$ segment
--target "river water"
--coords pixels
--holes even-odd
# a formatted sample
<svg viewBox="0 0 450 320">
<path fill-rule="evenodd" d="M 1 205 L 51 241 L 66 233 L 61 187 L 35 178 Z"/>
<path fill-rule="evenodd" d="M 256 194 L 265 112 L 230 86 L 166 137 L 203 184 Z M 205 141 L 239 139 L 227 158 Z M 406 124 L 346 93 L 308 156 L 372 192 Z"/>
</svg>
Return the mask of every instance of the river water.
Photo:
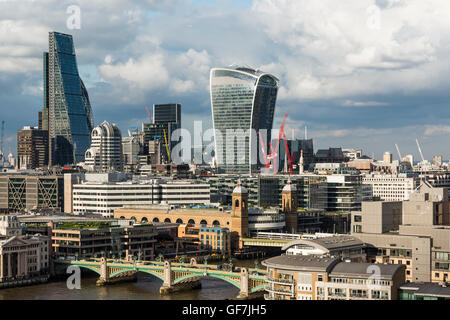
<svg viewBox="0 0 450 320">
<path fill-rule="evenodd" d="M 44 300 L 124 300 L 128 299 L 137 300 L 215 300 L 233 299 L 239 295 L 239 289 L 228 283 L 219 279 L 211 278 L 200 279 L 202 288 L 200 289 L 174 293 L 170 295 L 161 296 L 158 291 L 162 284 L 161 280 L 148 274 L 138 273 L 136 282 L 128 282 L 98 287 L 96 284 L 97 277 L 93 274 L 86 275 L 81 277 L 81 289 L 68 289 L 65 280 L 59 281 L 25 287 L 21 287 L 4 289 L 0 289 L 0 300 L 31 300 L 35 299 Z M 236 266 L 254 267 L 254 262 L 252 259 L 233 262 Z"/>
</svg>

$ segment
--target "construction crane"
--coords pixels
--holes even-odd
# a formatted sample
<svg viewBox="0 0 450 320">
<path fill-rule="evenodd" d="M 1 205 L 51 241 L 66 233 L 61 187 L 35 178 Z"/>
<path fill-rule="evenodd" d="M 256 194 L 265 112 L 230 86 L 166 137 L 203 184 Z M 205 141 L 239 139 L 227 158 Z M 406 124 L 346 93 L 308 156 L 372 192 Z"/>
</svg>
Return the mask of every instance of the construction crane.
<svg viewBox="0 0 450 320">
<path fill-rule="evenodd" d="M 165 142 L 166 150 L 168 157 L 168 162 L 170 165 L 171 161 L 171 158 L 169 149 L 167 140 L 166 131 L 167 130 L 163 129 Z"/>
<path fill-rule="evenodd" d="M 402 157 L 398 146 L 396 143 L 395 145 L 399 158 L 400 163 L 402 161 Z"/>
<path fill-rule="evenodd" d="M 2 121 L 1 127 L 0 140 L 0 159 L 3 163 L 4 158 L 3 149 L 4 131 L 5 122 L 3 119 Z"/>
<path fill-rule="evenodd" d="M 284 118 L 281 125 L 278 138 L 276 147 L 275 148 L 275 152 L 273 148 L 271 142 L 269 142 L 270 152 L 271 153 L 264 157 L 265 161 L 266 168 L 269 168 L 270 166 L 269 160 L 271 159 L 272 161 L 272 165 L 274 170 L 276 170 L 277 166 L 277 157 L 279 149 L 280 144 L 280 140 L 283 139 L 285 147 L 285 151 L 289 165 L 289 174 L 292 174 L 293 162 L 293 153 L 291 156 L 291 154 L 288 147 L 286 136 L 284 130 L 285 121 L 287 117 L 287 114 L 285 114 Z M 260 133 L 259 138 L 260 136 L 260 142 L 261 146 L 263 149 L 263 154 L 265 147 Z"/>
<path fill-rule="evenodd" d="M 416 141 L 419 152 L 422 159 L 422 162 L 426 162 L 425 161 L 420 145 L 418 140 L 416 137 Z"/>
</svg>

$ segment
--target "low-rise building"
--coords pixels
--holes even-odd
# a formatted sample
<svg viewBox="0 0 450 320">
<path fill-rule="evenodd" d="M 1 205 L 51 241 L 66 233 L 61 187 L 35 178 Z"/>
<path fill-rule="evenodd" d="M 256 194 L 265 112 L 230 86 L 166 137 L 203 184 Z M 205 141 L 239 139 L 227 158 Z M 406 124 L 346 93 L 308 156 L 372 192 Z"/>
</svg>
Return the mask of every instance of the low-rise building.
<svg viewBox="0 0 450 320">
<path fill-rule="evenodd" d="M 93 257 L 97 255 L 104 255 L 110 257 L 124 258 L 129 260 L 133 257 L 150 260 L 154 258 L 155 245 L 156 241 L 155 237 L 157 233 L 154 226 L 150 224 L 138 224 L 123 226 L 111 221 L 104 221 L 88 222 L 64 222 L 58 223 L 52 226 L 52 243 L 53 253 L 58 257 L 62 256 L 79 257 Z"/>
<path fill-rule="evenodd" d="M 49 237 L 38 235 L 34 235 L 32 236 L 16 236 L 0 238 L 0 282 L 5 282 L 20 278 L 30 278 L 48 274 L 50 265 Z"/>
<path fill-rule="evenodd" d="M 404 265 L 391 265 L 344 261 L 338 258 L 314 256 L 288 255 L 283 255 L 265 260 L 261 263 L 267 267 L 268 274 L 266 278 L 267 282 L 265 300 L 396 300 L 398 296 L 398 289 L 405 280 Z"/>
</svg>

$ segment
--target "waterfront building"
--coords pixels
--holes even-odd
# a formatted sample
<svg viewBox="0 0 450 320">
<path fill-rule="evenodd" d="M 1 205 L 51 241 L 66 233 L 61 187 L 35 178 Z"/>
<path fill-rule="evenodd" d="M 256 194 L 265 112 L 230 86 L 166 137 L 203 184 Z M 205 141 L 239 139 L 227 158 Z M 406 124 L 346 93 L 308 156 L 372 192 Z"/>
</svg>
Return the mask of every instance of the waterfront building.
<svg viewBox="0 0 450 320">
<path fill-rule="evenodd" d="M 362 175 L 362 183 L 371 187 L 373 198 L 385 201 L 399 201 L 408 200 L 409 196 L 420 184 L 420 179 L 417 175 L 413 174 L 399 173 L 401 174 L 389 174 L 374 173 Z"/>
<path fill-rule="evenodd" d="M 265 134 L 261 132 L 262 139 L 266 148 L 271 140 L 271 132 L 277 95 L 279 84 L 279 80 L 274 76 L 264 72 L 244 67 L 230 67 L 228 68 L 213 68 L 210 73 L 210 87 L 213 127 L 215 131 L 215 156 L 219 173 L 236 174 L 250 174 L 254 172 L 258 172 L 264 162 L 259 156 L 260 145 L 258 137 L 252 135 L 252 130 L 256 131 L 257 136 L 261 130 L 267 130 Z"/>
<path fill-rule="evenodd" d="M 111 124 L 106 121 L 104 121 L 101 125 L 97 126 L 92 131 L 90 148 L 85 152 L 85 166 L 91 171 L 103 172 L 118 171 L 122 171 L 123 167 L 122 162 L 122 136 L 120 131 L 116 124 Z"/>
<path fill-rule="evenodd" d="M 48 122 L 49 140 L 49 165 L 65 165 L 84 161 L 85 152 L 89 148 L 90 140 L 90 134 L 93 128 L 93 117 L 88 94 L 85 86 L 79 75 L 77 64 L 73 39 L 71 35 L 54 32 L 49 32 L 49 52 L 44 54 L 44 105 L 42 113 L 43 121 L 43 129 L 47 128 Z"/>
<path fill-rule="evenodd" d="M 49 237 L 40 235 L 35 235 L 31 236 L 16 236 L 0 238 L 0 284 L 3 282 L 8 282 L 22 278 L 31 278 L 46 275 L 48 274 L 50 266 L 50 254 L 49 247 L 50 241 Z"/>
<path fill-rule="evenodd" d="M 30 169 L 43 168 L 48 166 L 48 131 L 39 129 L 35 127 L 26 126 L 22 130 L 18 130 L 17 135 L 17 145 L 18 167 L 20 169 Z"/>
<path fill-rule="evenodd" d="M 396 300 L 398 296 L 398 289 L 405 280 L 405 266 L 399 265 L 369 264 L 371 263 L 343 261 L 338 258 L 314 256 L 288 255 L 283 255 L 263 260 L 262 264 L 267 267 L 268 274 L 266 280 L 267 282 L 265 300 Z M 377 271 L 375 278 L 373 269 Z"/>
<path fill-rule="evenodd" d="M 328 236 L 311 239 L 305 239 L 293 240 L 282 247 L 282 251 L 287 255 L 319 256 L 338 257 L 342 259 L 349 259 L 353 262 L 366 262 L 366 257 L 365 250 L 366 246 L 363 242 L 354 236 L 346 235 L 335 235 L 331 236 Z"/>
<path fill-rule="evenodd" d="M 428 283 L 421 282 L 417 283 L 406 283 L 400 286 L 399 291 L 399 299 L 402 300 L 450 300 L 450 286 L 448 286 L 446 282 L 438 283 Z"/>
<path fill-rule="evenodd" d="M 11 212 L 22 212 L 41 209 L 60 210 L 62 211 L 64 207 L 64 181 L 62 175 L 49 175 L 33 173 L 7 173 L 0 173 L 0 212 L 8 213 Z"/>
<path fill-rule="evenodd" d="M 65 222 L 51 223 L 52 243 L 53 253 L 58 257 L 91 257 L 104 255 L 110 258 L 122 258 L 130 260 L 134 257 L 146 260 L 151 260 L 155 258 L 155 245 L 156 241 L 155 236 L 158 234 L 155 227 L 151 224 L 137 224 L 124 226 L 112 221 L 94 221 L 74 222 L 69 221 Z"/>
</svg>

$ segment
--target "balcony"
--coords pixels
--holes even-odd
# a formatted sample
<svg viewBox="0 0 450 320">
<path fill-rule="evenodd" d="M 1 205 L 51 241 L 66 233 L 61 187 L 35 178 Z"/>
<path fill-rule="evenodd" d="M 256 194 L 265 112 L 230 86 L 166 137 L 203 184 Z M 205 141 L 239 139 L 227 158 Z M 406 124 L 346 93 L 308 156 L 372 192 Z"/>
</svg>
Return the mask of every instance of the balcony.
<svg viewBox="0 0 450 320">
<path fill-rule="evenodd" d="M 273 294 L 273 293 L 283 295 L 287 295 L 294 296 L 294 292 L 293 288 L 289 290 L 281 288 L 273 288 L 269 285 L 267 285 L 266 287 L 265 285 L 265 290 Z"/>
<path fill-rule="evenodd" d="M 265 279 L 267 282 L 274 283 L 285 284 L 290 285 L 294 285 L 294 281 L 295 280 L 291 279 L 273 278 L 269 276 L 266 276 Z"/>
</svg>

